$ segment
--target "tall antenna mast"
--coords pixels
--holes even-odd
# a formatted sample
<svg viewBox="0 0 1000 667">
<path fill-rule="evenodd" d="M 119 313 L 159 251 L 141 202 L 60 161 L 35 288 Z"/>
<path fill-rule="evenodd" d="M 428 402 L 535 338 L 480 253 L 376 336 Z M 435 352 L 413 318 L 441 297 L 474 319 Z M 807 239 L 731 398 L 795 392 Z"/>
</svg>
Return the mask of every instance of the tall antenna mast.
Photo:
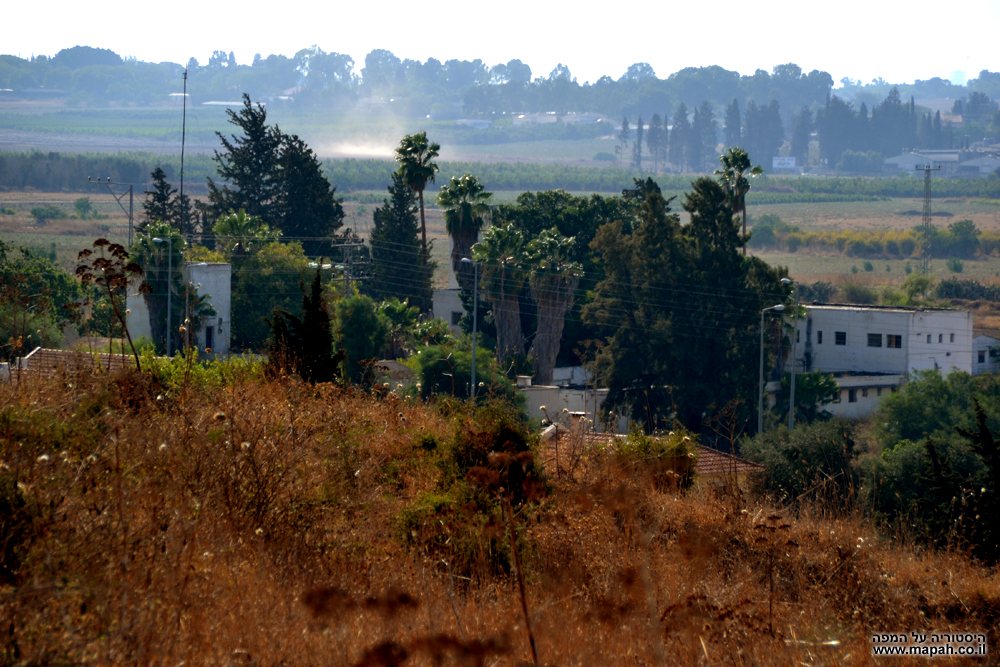
<svg viewBox="0 0 1000 667">
<path fill-rule="evenodd" d="M 927 276 L 930 272 L 931 246 L 930 242 L 931 236 L 931 171 L 938 171 L 942 168 L 938 166 L 932 168 L 929 163 L 922 167 L 916 167 L 916 170 L 924 170 L 924 176 L 923 227 L 923 243 L 921 263 L 921 272 Z"/>
<path fill-rule="evenodd" d="M 187 96 L 186 89 L 188 71 L 186 68 L 183 73 L 183 89 L 182 126 L 182 141 L 180 159 L 180 202 L 184 212 L 185 218 L 184 222 L 187 226 L 187 210 L 184 204 L 184 156 L 186 133 L 186 100 Z"/>
</svg>

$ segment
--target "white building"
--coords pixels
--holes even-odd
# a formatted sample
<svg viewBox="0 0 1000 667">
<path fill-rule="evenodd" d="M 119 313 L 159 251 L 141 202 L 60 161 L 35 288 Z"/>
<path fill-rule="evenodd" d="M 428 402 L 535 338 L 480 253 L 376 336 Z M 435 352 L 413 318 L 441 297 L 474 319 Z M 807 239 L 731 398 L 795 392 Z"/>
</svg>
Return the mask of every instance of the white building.
<svg viewBox="0 0 1000 667">
<path fill-rule="evenodd" d="M 183 282 L 191 282 L 196 288 L 197 294 L 206 296 L 217 315 L 207 318 L 198 331 L 194 332 L 194 343 L 201 352 L 202 357 L 215 357 L 227 355 L 230 347 L 231 331 L 231 265 L 227 263 L 197 263 L 187 262 L 180 270 Z M 138 293 L 138 284 L 128 293 L 127 302 L 129 331 L 134 341 L 144 336 L 152 340 L 152 328 L 150 322 L 150 315 L 144 296 Z M 171 304 L 172 312 L 183 313 L 185 306 L 184 299 L 175 296 Z M 212 349 L 212 354 L 205 355 L 205 349 Z"/>
<path fill-rule="evenodd" d="M 995 373 L 1000 371 L 1000 338 L 983 334 L 973 337 L 973 368 L 972 375 L 978 375 L 984 373 Z"/>
<path fill-rule="evenodd" d="M 939 369 L 945 375 L 955 370 L 973 373 L 973 318 L 971 312 L 959 310 L 881 307 L 845 305 L 806 305 L 806 316 L 796 323 L 795 372 L 820 371 L 833 374 L 840 388 L 838 398 L 824 409 L 839 416 L 860 417 L 872 412 L 883 396 L 894 391 L 912 371 Z M 768 382 L 767 391 L 773 402 L 778 390 L 778 381 Z"/>
</svg>

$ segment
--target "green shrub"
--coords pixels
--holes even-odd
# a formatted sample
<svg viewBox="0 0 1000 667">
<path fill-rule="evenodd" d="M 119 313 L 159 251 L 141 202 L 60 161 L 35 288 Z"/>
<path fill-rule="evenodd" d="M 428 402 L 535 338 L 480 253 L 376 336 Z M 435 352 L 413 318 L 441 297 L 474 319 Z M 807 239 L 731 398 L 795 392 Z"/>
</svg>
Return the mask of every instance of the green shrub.
<svg viewBox="0 0 1000 667">
<path fill-rule="evenodd" d="M 616 161 L 617 157 L 613 153 L 607 152 L 599 152 L 594 155 L 592 159 L 595 161 L 602 161 L 609 162 Z"/>
<path fill-rule="evenodd" d="M 951 272 L 956 273 L 962 273 L 964 269 L 964 264 L 961 259 L 957 257 L 953 257 L 947 261 L 947 267 Z"/>
<path fill-rule="evenodd" d="M 44 224 L 49 220 L 63 219 L 67 217 L 66 212 L 57 206 L 49 205 L 45 205 L 40 207 L 35 207 L 30 210 L 31 215 L 35 218 L 38 224 Z"/>
<path fill-rule="evenodd" d="M 863 267 L 866 272 L 872 272 L 874 269 L 872 262 L 866 260 L 863 264 Z"/>
<path fill-rule="evenodd" d="M 682 488 L 687 488 L 693 482 L 694 466 L 696 458 L 696 444 L 694 438 L 686 431 L 680 430 L 658 435 L 647 435 L 638 424 L 633 423 L 627 436 L 615 443 L 615 455 L 622 464 L 653 474 L 656 481 L 666 486 L 678 485 Z"/>
<path fill-rule="evenodd" d="M 836 418 L 829 421 L 796 425 L 792 432 L 780 427 L 741 442 L 741 454 L 748 459 L 766 466 L 766 470 L 753 481 L 759 490 L 779 495 L 790 501 L 821 498 L 840 506 L 848 506 L 860 484 L 855 461 L 854 423 L 849 419 Z"/>
<path fill-rule="evenodd" d="M 839 292 L 841 297 L 846 303 L 866 305 L 878 303 L 878 293 L 873 289 L 866 286 L 850 283 L 845 283 L 840 286 Z"/>
</svg>

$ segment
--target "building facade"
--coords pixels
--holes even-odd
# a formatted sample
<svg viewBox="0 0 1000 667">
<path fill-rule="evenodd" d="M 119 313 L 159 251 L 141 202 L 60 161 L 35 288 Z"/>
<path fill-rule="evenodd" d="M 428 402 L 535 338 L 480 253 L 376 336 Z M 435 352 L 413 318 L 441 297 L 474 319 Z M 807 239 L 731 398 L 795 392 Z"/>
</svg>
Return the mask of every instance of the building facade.
<svg viewBox="0 0 1000 667">
<path fill-rule="evenodd" d="M 971 312 L 946 309 L 898 308 L 848 305 L 811 305 L 805 307 L 805 316 L 795 323 L 795 356 L 791 361 L 797 373 L 816 371 L 833 374 L 839 387 L 838 398 L 825 409 L 838 416 L 861 417 L 873 411 L 884 395 L 894 392 L 911 372 L 938 369 L 944 375 L 956 370 L 973 373 L 973 320 Z M 779 384 L 774 381 L 769 383 L 767 389 L 772 401 L 776 400 Z"/>
</svg>

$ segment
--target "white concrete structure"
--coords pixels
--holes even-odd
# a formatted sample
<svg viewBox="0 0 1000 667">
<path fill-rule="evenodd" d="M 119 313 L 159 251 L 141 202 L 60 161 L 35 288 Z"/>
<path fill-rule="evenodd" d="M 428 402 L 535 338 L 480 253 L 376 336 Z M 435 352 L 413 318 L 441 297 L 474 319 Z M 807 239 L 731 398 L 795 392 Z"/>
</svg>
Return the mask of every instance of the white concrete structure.
<svg viewBox="0 0 1000 667">
<path fill-rule="evenodd" d="M 939 369 L 944 375 L 956 370 L 973 373 L 973 354 L 972 315 L 969 311 L 840 305 L 805 305 L 807 315 L 796 323 L 797 344 L 794 363 L 796 372 L 820 371 L 833 374 L 840 388 L 838 399 L 824 408 L 833 414 L 852 417 L 861 417 L 871 412 L 883 396 L 894 391 L 912 371 Z M 778 389 L 778 382 L 768 382 L 767 390 L 773 405 Z"/>
<path fill-rule="evenodd" d="M 195 263 L 187 262 L 180 270 L 183 282 L 189 281 L 195 285 L 197 294 L 206 296 L 216 312 L 216 316 L 208 317 L 195 335 L 194 343 L 201 352 L 203 358 L 223 356 L 229 353 L 231 334 L 231 265 L 227 263 Z M 129 331 L 134 340 L 144 337 L 152 339 L 150 316 L 144 295 L 138 294 L 138 284 L 128 293 L 127 302 Z M 185 306 L 184 299 L 175 294 L 170 307 L 174 313 L 183 314 Z M 212 354 L 205 355 L 205 349 L 212 349 Z"/>
<path fill-rule="evenodd" d="M 1000 339 L 983 334 L 973 337 L 973 358 L 972 360 L 973 368 L 972 375 L 978 375 L 984 373 L 995 373 L 1000 371 Z"/>
<path fill-rule="evenodd" d="M 461 302 L 458 289 L 442 289 L 433 291 L 432 313 L 434 318 L 438 319 L 442 319 L 447 323 L 454 334 L 459 335 L 460 331 L 458 324 L 465 312 L 464 308 Z"/>
</svg>

